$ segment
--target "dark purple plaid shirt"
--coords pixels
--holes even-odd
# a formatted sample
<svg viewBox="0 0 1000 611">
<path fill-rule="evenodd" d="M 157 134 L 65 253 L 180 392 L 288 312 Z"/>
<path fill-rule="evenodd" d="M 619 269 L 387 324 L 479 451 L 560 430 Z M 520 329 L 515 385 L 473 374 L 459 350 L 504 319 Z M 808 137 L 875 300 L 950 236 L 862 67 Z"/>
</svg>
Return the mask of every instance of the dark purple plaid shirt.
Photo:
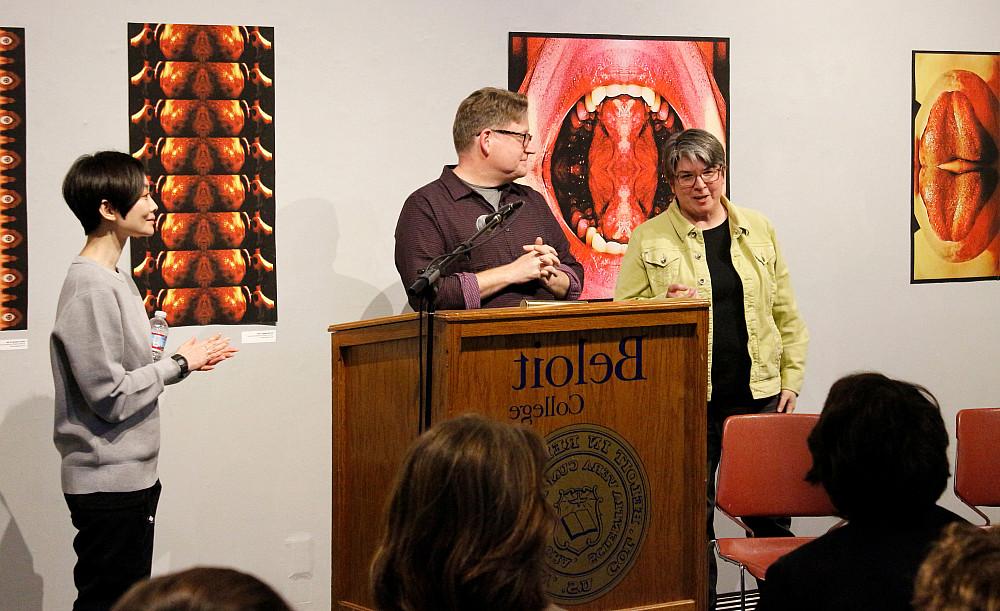
<svg viewBox="0 0 1000 611">
<path fill-rule="evenodd" d="M 582 267 L 571 254 L 565 237 L 541 195 L 529 187 L 514 182 L 503 187 L 500 205 L 521 200 L 525 202 L 501 227 L 485 238 L 486 242 L 444 270 L 438 285 L 435 309 L 467 309 L 515 306 L 523 299 L 550 300 L 556 299 L 539 281 L 510 285 L 491 296 L 481 300 L 475 273 L 507 264 L 524 254 L 522 246 L 534 243 L 537 236 L 557 251 L 561 264 L 558 268 L 569 276 L 570 286 L 565 299 L 576 299 L 581 292 L 584 276 Z M 404 287 L 408 287 L 435 257 L 448 253 L 476 232 L 476 218 L 495 211 L 489 203 L 454 174 L 454 166 L 445 166 L 440 178 L 414 192 L 404 201 L 395 232 L 395 263 Z M 415 310 L 419 308 L 419 299 L 411 297 L 408 301 Z"/>
</svg>

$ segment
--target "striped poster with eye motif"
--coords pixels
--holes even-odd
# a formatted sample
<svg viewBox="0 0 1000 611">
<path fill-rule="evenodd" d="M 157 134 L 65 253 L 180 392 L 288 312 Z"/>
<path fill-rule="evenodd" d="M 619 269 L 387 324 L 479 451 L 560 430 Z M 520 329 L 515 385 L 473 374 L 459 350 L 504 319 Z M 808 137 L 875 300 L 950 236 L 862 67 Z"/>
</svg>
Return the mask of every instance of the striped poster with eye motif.
<svg viewBox="0 0 1000 611">
<path fill-rule="evenodd" d="M 275 252 L 274 89 L 273 28 L 256 26 L 163 24 L 128 24 L 129 68 L 130 152 L 146 166 L 151 191 L 159 207 L 154 236 L 131 241 L 133 274 L 149 312 L 164 310 L 172 326 L 223 324 L 274 324 L 277 320 Z"/>
<path fill-rule="evenodd" d="M 27 236 L 26 175 L 25 74 L 24 29 L 0 26 L 0 331 L 27 329 L 28 298 L 27 281 Z"/>
</svg>

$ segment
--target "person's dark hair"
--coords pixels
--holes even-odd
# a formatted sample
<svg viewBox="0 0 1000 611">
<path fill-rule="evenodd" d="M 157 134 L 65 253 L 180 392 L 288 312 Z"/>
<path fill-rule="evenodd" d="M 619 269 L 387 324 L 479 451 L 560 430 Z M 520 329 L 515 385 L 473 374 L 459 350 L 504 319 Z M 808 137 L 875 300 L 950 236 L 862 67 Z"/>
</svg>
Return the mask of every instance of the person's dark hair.
<svg viewBox="0 0 1000 611">
<path fill-rule="evenodd" d="M 291 607 L 269 586 L 256 577 L 233 569 L 213 567 L 197 567 L 140 582 L 131 587 L 113 607 L 111 611 L 292 611 Z"/>
<path fill-rule="evenodd" d="M 929 611 L 965 611 L 969 610 L 1000 611 L 1000 528 L 982 529 L 963 522 L 958 522 L 947 526 L 941 538 L 922 563 L 915 582 L 913 608 Z"/>
<path fill-rule="evenodd" d="M 455 611 L 475 609 L 539 611 L 548 605 L 543 586 L 544 547 L 555 521 L 542 492 L 545 452 L 542 440 L 534 431 L 525 427 L 487 420 L 481 416 L 467 415 L 439 423 L 421 436 L 409 450 L 390 497 L 385 532 L 372 562 L 372 588 L 379 611 Z"/>
<path fill-rule="evenodd" d="M 89 234 L 99 227 L 101 218 L 99 211 L 102 201 L 106 201 L 124 217 L 143 194 L 146 184 L 146 177 L 143 165 L 140 161 L 125 153 L 114 151 L 102 151 L 94 154 L 81 156 L 71 166 L 64 179 L 62 189 L 64 199 L 83 227 L 85 234 Z"/>
<path fill-rule="evenodd" d="M 949 476 L 949 466 L 946 452 L 949 440 L 937 400 L 924 387 L 892 379 L 878 373 L 861 373 L 847 376 L 833 383 L 818 422 L 807 440 L 814 464 L 805 478 L 810 482 L 822 484 L 840 514 L 845 518 L 854 519 L 884 514 L 887 507 L 925 508 L 934 505 L 944 490 Z"/>
</svg>

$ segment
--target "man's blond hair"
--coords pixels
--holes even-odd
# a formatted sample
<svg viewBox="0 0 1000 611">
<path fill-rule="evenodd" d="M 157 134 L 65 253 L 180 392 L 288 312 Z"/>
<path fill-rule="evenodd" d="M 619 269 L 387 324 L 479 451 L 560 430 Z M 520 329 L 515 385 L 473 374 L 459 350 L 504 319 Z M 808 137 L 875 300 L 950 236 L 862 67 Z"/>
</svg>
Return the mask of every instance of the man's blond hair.
<svg viewBox="0 0 1000 611">
<path fill-rule="evenodd" d="M 521 121 L 526 117 L 528 104 L 526 96 L 519 93 L 492 87 L 485 87 L 474 92 L 462 101 L 457 111 L 453 125 L 453 138 L 456 151 L 460 153 L 466 150 L 473 142 L 477 135 L 485 129 L 494 128 L 502 128 L 513 122 Z"/>
</svg>

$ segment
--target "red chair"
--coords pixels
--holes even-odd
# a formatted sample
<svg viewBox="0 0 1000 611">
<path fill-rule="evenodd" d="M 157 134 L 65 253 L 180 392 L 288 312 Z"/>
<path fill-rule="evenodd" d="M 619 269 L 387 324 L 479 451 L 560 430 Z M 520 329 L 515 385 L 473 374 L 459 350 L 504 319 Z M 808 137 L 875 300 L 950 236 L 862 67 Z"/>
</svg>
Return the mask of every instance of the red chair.
<svg viewBox="0 0 1000 611">
<path fill-rule="evenodd" d="M 957 438 L 954 485 L 954 491 L 957 497 L 985 520 L 985 526 L 991 526 L 991 519 L 978 508 L 982 506 L 995 507 L 1000 506 L 1000 448 L 997 444 L 997 440 L 1000 435 L 1000 408 L 981 408 L 958 410 L 956 422 L 956 434 Z"/>
<path fill-rule="evenodd" d="M 807 444 L 807 438 L 820 416 L 813 414 L 783 414 L 770 413 L 729 417 L 724 423 L 720 463 L 718 471 L 716 507 L 745 530 L 748 538 L 720 538 L 716 540 L 716 547 L 721 558 L 740 567 L 741 608 L 745 608 L 745 572 L 749 573 L 759 581 L 764 580 L 769 566 L 779 558 L 808 542 L 815 537 L 788 537 L 756 538 L 741 518 L 750 517 L 782 517 L 833 516 L 836 510 L 822 486 L 808 483 L 803 479 L 813 463 Z"/>
</svg>

